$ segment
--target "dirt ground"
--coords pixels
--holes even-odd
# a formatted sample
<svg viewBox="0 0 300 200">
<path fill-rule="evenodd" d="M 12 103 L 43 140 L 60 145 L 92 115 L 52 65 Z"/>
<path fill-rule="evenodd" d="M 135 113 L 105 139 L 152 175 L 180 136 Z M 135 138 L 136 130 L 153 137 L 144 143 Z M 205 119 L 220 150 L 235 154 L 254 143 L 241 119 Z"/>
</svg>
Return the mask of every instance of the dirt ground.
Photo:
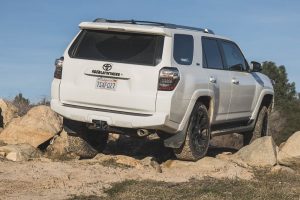
<svg viewBox="0 0 300 200">
<path fill-rule="evenodd" d="M 128 180 L 143 181 L 148 181 L 148 180 L 173 183 L 186 182 L 192 179 L 201 180 L 208 176 L 215 178 L 228 178 L 241 177 L 247 179 L 251 179 L 252 173 L 248 170 L 232 164 L 224 163 L 220 165 L 220 161 L 212 168 L 208 166 L 215 162 L 213 156 L 223 151 L 235 151 L 231 149 L 217 148 L 210 149 L 208 158 L 198 165 L 192 163 L 175 161 L 171 151 L 163 147 L 162 142 L 158 139 L 145 140 L 128 138 L 126 137 L 121 140 L 114 141 L 110 141 L 107 148 L 104 153 L 97 155 L 94 159 L 80 160 L 64 160 L 54 161 L 44 157 L 24 162 L 15 162 L 4 160 L 0 161 L 0 199 L 67 199 L 76 196 L 90 196 L 105 197 L 105 191 L 109 189 L 114 184 Z M 149 164 L 150 158 L 155 158 L 161 167 L 162 173 Z M 125 164 L 116 162 L 114 158 L 126 160 Z M 174 167 L 169 167 L 175 163 Z M 126 164 L 127 160 L 129 164 Z"/>
</svg>

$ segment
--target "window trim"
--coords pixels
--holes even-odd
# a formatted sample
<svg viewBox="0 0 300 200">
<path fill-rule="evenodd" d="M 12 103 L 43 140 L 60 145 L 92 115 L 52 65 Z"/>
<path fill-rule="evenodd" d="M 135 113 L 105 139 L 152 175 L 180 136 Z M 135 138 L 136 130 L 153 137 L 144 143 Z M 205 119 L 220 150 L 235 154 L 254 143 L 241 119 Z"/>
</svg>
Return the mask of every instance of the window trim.
<svg viewBox="0 0 300 200">
<path fill-rule="evenodd" d="M 176 64 L 184 66 L 189 66 L 193 65 L 194 61 L 195 49 L 195 39 L 193 35 L 192 34 L 178 33 L 174 33 L 173 36 L 173 42 L 172 53 L 172 57 Z M 174 49 L 175 45 L 175 35 L 182 35 L 191 36 L 193 40 L 193 49 L 192 60 L 190 64 L 182 64 L 178 63 L 174 56 L 175 48 Z"/>
</svg>

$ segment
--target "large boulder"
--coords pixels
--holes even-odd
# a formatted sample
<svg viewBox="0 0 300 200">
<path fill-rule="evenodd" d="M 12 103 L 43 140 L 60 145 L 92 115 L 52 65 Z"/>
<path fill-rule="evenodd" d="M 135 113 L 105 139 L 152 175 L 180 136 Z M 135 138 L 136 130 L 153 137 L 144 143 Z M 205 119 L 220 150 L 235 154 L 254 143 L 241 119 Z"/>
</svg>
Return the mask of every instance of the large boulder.
<svg viewBox="0 0 300 200">
<path fill-rule="evenodd" d="M 274 166 L 271 170 L 271 173 L 275 174 L 278 173 L 283 173 L 296 174 L 296 171 L 288 167 L 279 165 Z"/>
<path fill-rule="evenodd" d="M 57 135 L 50 141 L 50 145 L 47 147 L 46 152 L 46 156 L 50 158 L 57 159 L 69 158 L 68 156 L 67 158 L 68 151 L 67 153 L 68 141 L 68 137 L 67 133 L 63 130 L 60 134 L 61 135 Z"/>
<path fill-rule="evenodd" d="M 279 164 L 287 166 L 300 166 L 300 131 L 299 131 L 295 133 L 282 145 L 281 146 L 278 155 L 278 160 Z"/>
<path fill-rule="evenodd" d="M 15 145 L 8 145 L 0 147 L 0 155 L 8 160 L 17 161 L 26 161 L 30 159 L 39 157 L 41 154 L 41 152 L 35 148 L 28 144 L 17 144 Z"/>
<path fill-rule="evenodd" d="M 48 157 L 55 160 L 64 160 L 82 158 L 92 158 L 96 156 L 98 152 L 84 139 L 82 137 L 78 136 L 68 135 L 64 130 L 59 134 L 61 135 L 57 135 L 50 141 L 50 145 L 47 147 L 46 152 L 47 157 Z"/>
<path fill-rule="evenodd" d="M 18 117 L 18 110 L 14 105 L 9 102 L 2 99 L 0 99 L 0 129 L 3 128 L 5 128 L 13 118 Z"/>
<path fill-rule="evenodd" d="M 20 118 L 15 119 L 1 132 L 0 136 L 0 140 L 8 144 L 16 144 L 27 143 L 33 146 L 33 147 L 37 147 L 50 139 L 55 135 L 61 131 L 62 127 L 62 121 L 60 117 L 55 113 L 47 106 L 37 106 L 28 111 L 26 115 Z"/>
<path fill-rule="evenodd" d="M 267 136 L 265 137 L 259 138 L 254 141 L 249 145 L 246 146 L 241 149 L 236 153 L 232 155 L 222 155 L 216 157 L 218 158 L 231 161 L 239 164 L 240 165 L 255 167 L 271 167 L 277 164 L 277 147 L 273 140 L 271 136 Z"/>
<path fill-rule="evenodd" d="M 228 161 L 215 158 L 211 157 L 205 157 L 196 162 L 190 162 L 175 160 L 169 160 L 162 164 L 163 172 L 167 170 L 175 174 L 179 177 L 182 176 L 186 176 L 189 174 L 193 174 L 194 177 L 203 177 L 224 178 L 235 179 L 237 178 L 247 180 L 253 179 L 253 174 L 251 170 L 242 167 L 234 163 Z"/>
</svg>

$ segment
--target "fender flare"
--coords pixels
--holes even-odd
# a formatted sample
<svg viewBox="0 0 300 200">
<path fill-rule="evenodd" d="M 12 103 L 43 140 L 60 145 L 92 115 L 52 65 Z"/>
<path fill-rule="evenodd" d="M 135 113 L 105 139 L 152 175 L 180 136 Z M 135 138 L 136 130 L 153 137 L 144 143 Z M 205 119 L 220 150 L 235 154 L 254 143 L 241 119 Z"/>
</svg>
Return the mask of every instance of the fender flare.
<svg viewBox="0 0 300 200">
<path fill-rule="evenodd" d="M 256 120 L 257 115 L 258 115 L 261 104 L 263 100 L 266 95 L 272 95 L 273 97 L 272 103 L 274 106 L 274 91 L 271 89 L 263 89 L 261 92 L 256 105 L 250 119 L 254 120 L 255 118 Z"/>
<path fill-rule="evenodd" d="M 188 106 L 184 116 L 178 128 L 179 131 L 174 135 L 164 140 L 164 145 L 165 147 L 174 148 L 180 148 L 184 142 L 186 137 L 186 132 L 188 125 L 189 119 L 193 109 L 197 101 L 200 97 L 207 97 L 207 96 L 211 98 L 211 102 L 210 103 L 211 109 L 209 109 L 210 120 L 211 122 L 212 117 L 211 113 L 213 112 L 214 104 L 214 93 L 211 91 L 207 89 L 203 90 L 204 89 L 199 89 L 194 92 L 190 100 L 190 102 Z"/>
</svg>

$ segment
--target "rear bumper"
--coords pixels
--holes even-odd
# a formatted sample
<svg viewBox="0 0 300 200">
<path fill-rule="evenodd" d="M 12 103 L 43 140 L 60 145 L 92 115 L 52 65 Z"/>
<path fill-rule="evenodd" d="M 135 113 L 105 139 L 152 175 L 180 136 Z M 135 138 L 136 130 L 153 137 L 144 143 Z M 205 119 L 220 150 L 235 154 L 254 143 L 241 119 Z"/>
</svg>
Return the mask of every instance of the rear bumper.
<svg viewBox="0 0 300 200">
<path fill-rule="evenodd" d="M 111 111 L 104 109 L 86 107 L 71 105 L 65 105 L 57 100 L 53 99 L 51 101 L 51 108 L 56 112 L 62 116 L 66 118 L 81 122 L 90 123 L 94 120 L 106 121 L 109 126 L 127 128 L 138 128 L 155 129 L 165 131 L 171 133 L 176 133 L 179 126 L 179 124 L 168 120 L 169 116 L 167 113 L 163 113 L 143 114 L 127 112 Z"/>
</svg>

